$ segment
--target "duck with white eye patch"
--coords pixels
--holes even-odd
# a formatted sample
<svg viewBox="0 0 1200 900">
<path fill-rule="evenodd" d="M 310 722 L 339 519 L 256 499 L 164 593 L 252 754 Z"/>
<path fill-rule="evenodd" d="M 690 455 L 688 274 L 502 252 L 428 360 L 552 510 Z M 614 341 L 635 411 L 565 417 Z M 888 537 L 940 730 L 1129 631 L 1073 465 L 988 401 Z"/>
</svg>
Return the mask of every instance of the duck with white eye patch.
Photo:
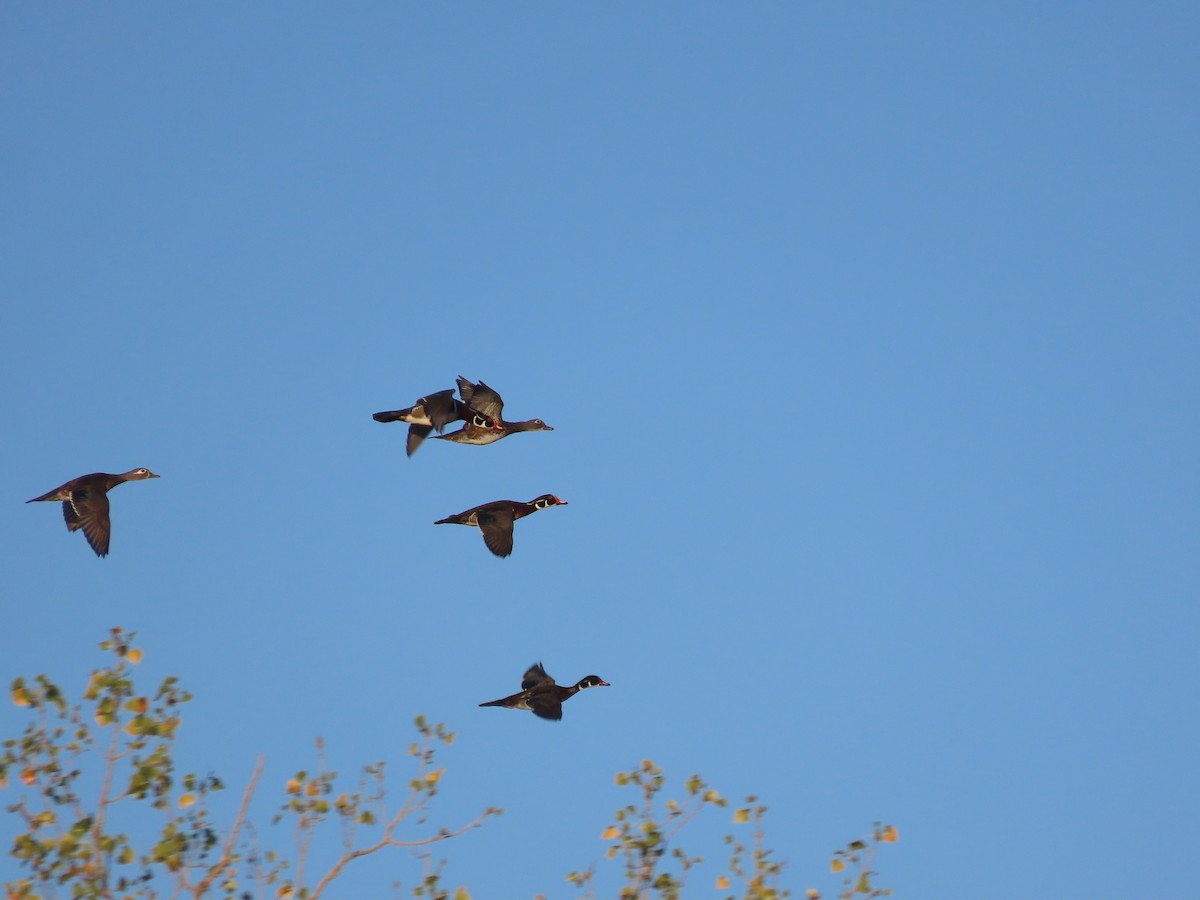
<svg viewBox="0 0 1200 900">
<path fill-rule="evenodd" d="M 572 686 L 559 686 L 540 663 L 536 663 L 528 669 L 524 676 L 520 692 L 498 700 L 481 703 L 479 707 L 497 707 L 531 711 L 540 718 L 557 721 L 562 719 L 562 704 L 581 690 L 593 687 L 611 686 L 597 675 L 586 676 Z"/>
<path fill-rule="evenodd" d="M 513 528 L 516 520 L 540 510 L 559 505 L 568 505 L 566 501 L 552 494 L 544 494 L 526 503 L 509 500 L 492 501 L 437 521 L 433 524 L 456 524 L 477 527 L 481 530 L 485 544 L 495 556 L 508 557 L 513 551 Z"/>
<path fill-rule="evenodd" d="M 504 403 L 499 393 L 481 381 L 476 384 L 459 375 L 457 382 L 463 403 L 494 421 L 497 427 L 493 429 L 481 428 L 469 421 L 461 430 L 444 435 L 437 435 L 438 439 L 464 444 L 477 445 L 491 444 L 513 433 L 532 431 L 551 431 L 555 430 L 539 418 L 522 421 L 504 421 L 503 416 Z"/>
</svg>

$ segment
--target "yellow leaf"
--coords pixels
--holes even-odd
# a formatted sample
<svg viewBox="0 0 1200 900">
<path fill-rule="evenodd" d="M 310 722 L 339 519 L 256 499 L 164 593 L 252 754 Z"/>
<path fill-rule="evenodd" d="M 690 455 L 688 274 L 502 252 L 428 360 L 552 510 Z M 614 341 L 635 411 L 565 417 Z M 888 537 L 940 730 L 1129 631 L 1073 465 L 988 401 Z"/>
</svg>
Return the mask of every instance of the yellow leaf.
<svg viewBox="0 0 1200 900">
<path fill-rule="evenodd" d="M 610 825 L 601 835 L 601 840 L 611 840 L 617 838 L 620 832 L 616 826 Z"/>
<path fill-rule="evenodd" d="M 134 648 L 130 650 L 125 654 L 125 658 L 132 664 L 136 665 L 140 663 L 143 657 L 143 650 Z"/>
<path fill-rule="evenodd" d="M 315 782 L 310 782 L 305 789 L 305 793 L 309 796 L 315 796 L 319 794 L 320 790 L 319 784 Z"/>
<path fill-rule="evenodd" d="M 280 900 L 290 900 L 294 894 L 292 886 L 290 884 L 281 886 L 277 891 L 276 896 Z"/>
<path fill-rule="evenodd" d="M 295 794 L 300 792 L 301 788 L 300 782 L 297 779 L 293 778 L 288 780 L 286 787 L 286 792 L 289 794 Z"/>
<path fill-rule="evenodd" d="M 729 888 L 730 884 L 729 877 L 722 875 L 716 879 L 715 888 L 723 890 Z"/>
<path fill-rule="evenodd" d="M 741 824 L 749 821 L 749 809 L 740 809 L 735 811 L 733 818 L 733 822 L 736 824 Z"/>
<path fill-rule="evenodd" d="M 898 841 L 898 830 L 893 826 L 889 826 L 883 830 L 880 836 L 880 840 L 883 842 L 894 842 Z"/>
<path fill-rule="evenodd" d="M 426 780 L 431 783 L 437 783 L 442 776 L 444 769 L 440 769 L 430 773 L 426 776 Z"/>
<path fill-rule="evenodd" d="M 27 786 L 31 786 L 35 784 L 37 779 L 37 775 L 36 770 L 30 767 L 23 770 L 20 774 L 20 780 Z"/>
<path fill-rule="evenodd" d="M 178 805 L 180 809 L 185 809 L 196 803 L 196 798 L 194 794 L 190 793 L 185 793 L 179 797 Z"/>
<path fill-rule="evenodd" d="M 832 873 L 842 872 L 845 867 L 844 861 L 838 858 L 836 858 L 831 861 L 830 868 Z"/>
<path fill-rule="evenodd" d="M 31 701 L 28 692 L 23 688 L 19 687 L 12 690 L 12 700 L 16 706 L 24 707 L 29 706 Z"/>
</svg>

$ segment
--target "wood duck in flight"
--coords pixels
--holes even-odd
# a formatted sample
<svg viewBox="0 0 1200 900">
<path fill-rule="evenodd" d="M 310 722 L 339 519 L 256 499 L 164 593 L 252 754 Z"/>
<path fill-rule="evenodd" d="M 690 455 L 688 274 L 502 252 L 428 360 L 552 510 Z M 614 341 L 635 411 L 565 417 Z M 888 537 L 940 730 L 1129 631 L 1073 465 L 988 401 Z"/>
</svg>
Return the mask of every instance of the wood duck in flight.
<svg viewBox="0 0 1200 900">
<path fill-rule="evenodd" d="M 567 501 L 561 499 L 552 494 L 544 494 L 527 503 L 509 500 L 492 501 L 437 521 L 433 524 L 456 524 L 477 527 L 481 530 L 484 542 L 492 554 L 506 558 L 513 551 L 513 533 L 515 520 L 552 506 L 567 505 Z"/>
<path fill-rule="evenodd" d="M 562 703 L 586 687 L 611 686 L 597 675 L 589 675 L 570 687 L 558 686 L 552 677 L 547 674 L 541 663 L 537 663 L 528 669 L 523 678 L 520 692 L 501 699 L 479 704 L 480 707 L 501 707 L 510 709 L 529 710 L 539 717 L 550 720 L 562 720 Z"/>
<path fill-rule="evenodd" d="M 438 435 L 438 439 L 459 443 L 481 445 L 493 443 L 513 433 L 529 431 L 554 431 L 542 420 L 537 418 L 523 421 L 511 422 L 503 420 L 503 400 L 496 391 L 482 382 L 475 384 L 460 375 L 457 380 L 462 403 L 494 421 L 496 428 L 484 428 L 469 420 L 460 430 L 444 435 Z"/>
<path fill-rule="evenodd" d="M 138 468 L 122 474 L 95 473 L 77 477 L 47 493 L 26 502 L 51 501 L 62 501 L 64 517 L 68 531 L 72 532 L 82 529 L 87 540 L 97 556 L 103 557 L 108 554 L 111 534 L 110 507 L 107 492 L 121 483 L 161 477 L 144 468 Z"/>
<path fill-rule="evenodd" d="M 410 458 L 433 429 L 441 433 L 447 424 L 461 420 L 467 422 L 468 426 L 482 434 L 499 431 L 500 426 L 493 418 L 472 408 L 468 404 L 453 398 L 454 389 L 450 388 L 419 398 L 410 408 L 373 413 L 373 418 L 380 422 L 402 421 L 410 424 L 407 439 L 406 452 Z"/>
</svg>

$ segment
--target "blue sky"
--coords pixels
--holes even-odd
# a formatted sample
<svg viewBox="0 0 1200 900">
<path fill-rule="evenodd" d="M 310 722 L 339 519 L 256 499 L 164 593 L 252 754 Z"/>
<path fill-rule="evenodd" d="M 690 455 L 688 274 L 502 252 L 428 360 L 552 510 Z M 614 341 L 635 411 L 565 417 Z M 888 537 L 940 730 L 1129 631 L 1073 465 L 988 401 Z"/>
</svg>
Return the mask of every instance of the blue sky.
<svg viewBox="0 0 1200 900">
<path fill-rule="evenodd" d="M 882 883 L 920 899 L 1194 897 L 1186 845 L 1197 799 L 1198 355 L 1197 11 L 1193 5 L 858 3 L 474 4 L 4 6 L 0 11 L 0 86 L 3 92 L 0 355 L 6 421 L 0 677 L 47 672 L 80 687 L 111 625 L 139 631 L 146 680 L 176 673 L 197 696 L 180 737 L 181 765 L 243 784 L 259 751 L 268 757 L 257 821 L 265 840 L 287 850 L 290 838 L 267 824 L 287 776 L 312 764 L 311 739 L 323 734 L 335 769 L 404 756 L 418 712 L 458 730 L 434 822 L 452 825 L 493 804 L 507 815 L 445 848 L 447 880 L 488 898 L 573 896 L 562 877 L 603 857 L 601 832 L 625 797 L 611 777 L 649 756 L 678 784 L 695 771 L 732 798 L 755 792 L 770 806 L 767 842 L 789 861 L 788 886 L 834 891 L 828 855 L 879 819 L 899 826 L 902 841 L 878 859 Z M 453 384 L 459 373 L 500 390 L 510 419 L 541 417 L 557 429 L 478 448 L 431 442 L 406 460 L 403 429 L 369 417 Z M 78 474 L 139 466 L 163 477 L 114 491 L 112 556 L 99 561 L 52 507 L 22 502 Z M 431 523 L 481 502 L 546 492 L 570 502 L 518 523 L 513 557 L 493 559 L 475 532 Z M 536 659 L 563 683 L 594 672 L 613 684 L 571 700 L 559 725 L 475 704 L 509 693 Z M 350 874 L 339 896 L 382 896 L 418 869 L 402 852 Z M 717 857 L 727 820 L 711 816 L 683 846 Z M 24 717 L 5 704 L 0 732 L 16 734 Z M 718 895 L 706 873 L 688 896 Z"/>
</svg>

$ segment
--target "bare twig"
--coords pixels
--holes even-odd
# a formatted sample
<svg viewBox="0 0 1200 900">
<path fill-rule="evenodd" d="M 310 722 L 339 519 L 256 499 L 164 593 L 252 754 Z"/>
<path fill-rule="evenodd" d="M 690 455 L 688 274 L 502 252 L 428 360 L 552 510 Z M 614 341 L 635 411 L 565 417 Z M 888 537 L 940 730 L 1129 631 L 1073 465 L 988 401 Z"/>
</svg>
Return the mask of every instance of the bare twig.
<svg viewBox="0 0 1200 900">
<path fill-rule="evenodd" d="M 237 838 L 245 820 L 246 814 L 264 766 L 265 757 L 261 754 L 257 758 L 255 768 L 246 788 L 233 826 L 224 846 L 221 857 L 209 871 L 207 876 L 198 883 L 192 892 L 196 898 L 201 898 L 220 875 L 234 860 Z"/>
<path fill-rule="evenodd" d="M 121 732 L 115 707 L 114 713 L 109 724 L 113 731 L 110 747 L 105 757 L 105 770 L 96 809 L 95 819 L 92 827 L 95 863 L 98 872 L 102 873 L 103 883 L 106 893 L 108 886 L 107 871 L 104 864 L 103 847 L 104 828 L 106 809 L 109 804 L 109 795 L 117 761 L 125 755 L 118 752 Z"/>
<path fill-rule="evenodd" d="M 337 861 L 316 886 L 310 896 L 310 900 L 319 900 L 323 891 L 333 880 L 337 878 L 345 867 L 355 859 L 372 854 L 387 846 L 402 847 L 415 847 L 428 845 L 459 836 L 479 826 L 494 810 L 488 809 L 474 820 L 456 831 L 450 832 L 443 830 L 429 838 L 412 841 L 400 841 L 393 838 L 393 831 L 407 815 L 403 810 L 395 816 L 385 829 L 383 836 L 373 845 L 346 853 Z"/>
</svg>

